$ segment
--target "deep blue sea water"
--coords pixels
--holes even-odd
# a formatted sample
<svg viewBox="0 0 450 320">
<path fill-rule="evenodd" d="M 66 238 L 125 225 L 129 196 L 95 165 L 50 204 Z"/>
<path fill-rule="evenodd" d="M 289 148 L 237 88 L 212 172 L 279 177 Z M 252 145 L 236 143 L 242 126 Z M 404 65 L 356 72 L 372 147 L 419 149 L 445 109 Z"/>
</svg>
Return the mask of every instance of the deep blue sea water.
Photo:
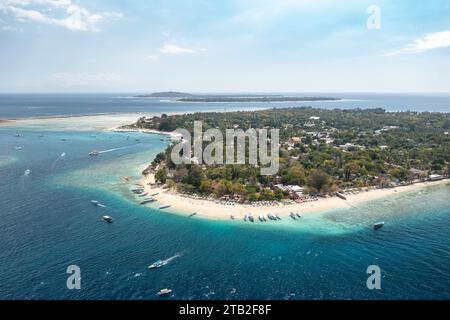
<svg viewBox="0 0 450 320">
<path fill-rule="evenodd" d="M 251 225 L 240 222 L 220 222 L 187 218 L 186 214 L 161 213 L 157 210 L 138 206 L 122 176 L 139 179 L 141 169 L 166 145 L 159 135 L 131 134 L 91 131 L 71 131 L 43 126 L 19 127 L 0 126 L 0 299 L 156 299 L 155 292 L 166 287 L 173 289 L 173 295 L 166 299 L 450 299 L 450 186 L 431 187 L 362 204 L 357 207 L 307 215 L 299 222 L 284 220 L 276 225 L 255 223 Z M 17 117 L 85 113 L 91 101 L 79 110 L 74 97 L 66 110 L 63 99 L 45 112 L 37 109 L 12 108 L 0 97 L 0 117 Z M 70 265 L 79 265 L 82 275 L 82 289 L 74 292 L 66 288 L 66 268 Z M 366 288 L 367 267 L 374 264 L 382 268 L 382 290 L 372 291 Z M 177 254 L 182 254 L 163 269 L 148 271 L 147 266 L 157 260 L 171 257 Z M 138 111 L 109 108 L 105 101 L 96 113 Z M 386 221 L 386 227 L 376 233 L 371 228 L 373 221 Z M 93 149 L 112 151 L 93 158 L 87 155 Z M 106 224 L 100 219 L 105 213 L 113 216 L 116 223 Z M 108 206 L 99 209 L 89 202 L 94 198 Z M 25 106 L 25 100 L 16 104 Z M 23 174 L 29 168 L 32 174 Z M 53 104 L 42 101 L 43 106 Z M 22 137 L 14 137 L 18 131 Z"/>
<path fill-rule="evenodd" d="M 132 98 L 137 94 L 127 93 L 121 94 L 0 94 L 0 119 L 7 118 L 39 117 L 65 115 L 83 115 L 92 114 L 150 112 L 154 113 L 169 112 L 181 112 L 214 110 L 227 111 L 232 110 L 275 107 L 293 107 L 308 106 L 324 108 L 383 108 L 389 111 L 403 111 L 407 110 L 424 111 L 450 112 L 450 94 L 373 94 L 351 93 L 312 93 L 290 94 L 297 96 L 323 96 L 341 98 L 343 101 L 282 103 L 190 103 L 172 102 L 151 98 L 147 99 L 139 98 Z"/>
</svg>

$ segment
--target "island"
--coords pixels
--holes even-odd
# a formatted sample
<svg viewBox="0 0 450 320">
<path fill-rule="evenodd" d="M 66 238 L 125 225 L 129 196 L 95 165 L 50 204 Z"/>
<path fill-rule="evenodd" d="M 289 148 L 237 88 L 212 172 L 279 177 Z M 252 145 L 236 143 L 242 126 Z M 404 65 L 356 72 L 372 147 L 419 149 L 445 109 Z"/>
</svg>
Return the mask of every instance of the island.
<svg viewBox="0 0 450 320">
<path fill-rule="evenodd" d="M 271 176 L 261 175 L 257 167 L 249 164 L 233 165 L 206 165 L 202 163 L 175 165 L 171 160 L 171 150 L 177 142 L 170 144 L 164 152 L 159 153 L 149 166 L 143 171 L 145 178 L 143 182 L 149 193 L 160 193 L 160 201 L 175 203 L 180 196 L 191 200 L 182 200 L 180 206 L 187 208 L 208 211 L 205 215 L 212 214 L 214 206 L 217 212 L 226 212 L 242 218 L 256 206 L 258 212 L 274 212 L 287 213 L 299 208 L 303 210 L 313 202 L 328 203 L 316 208 L 335 208 L 360 194 L 358 198 L 367 200 L 373 197 L 398 192 L 400 187 L 415 186 L 448 179 L 450 170 L 450 115 L 445 113 L 417 112 L 387 112 L 382 109 L 329 110 L 307 107 L 221 113 L 217 112 L 157 116 L 149 118 L 144 117 L 123 129 L 152 130 L 169 133 L 181 127 L 193 133 L 194 121 L 202 121 L 205 130 L 215 128 L 223 132 L 230 128 L 249 129 L 280 128 L 279 172 Z M 219 203 L 225 207 L 216 207 L 211 203 Z"/>
<path fill-rule="evenodd" d="M 337 101 L 341 100 L 340 98 L 326 97 L 304 97 L 296 96 L 274 95 L 256 95 L 252 94 L 236 95 L 197 95 L 181 92 L 174 92 L 171 91 L 167 92 L 158 92 L 150 94 L 138 95 L 134 97 L 139 98 L 165 98 L 174 99 L 179 102 L 187 102 L 210 103 L 220 102 L 223 103 L 230 103 L 261 102 L 259 103 L 268 102 L 306 102 L 329 101 Z"/>
<path fill-rule="evenodd" d="M 166 91 L 168 92 L 158 92 L 149 94 L 137 95 L 134 97 L 139 98 L 184 98 L 192 96 L 191 94 L 187 93 L 171 91 Z"/>
</svg>

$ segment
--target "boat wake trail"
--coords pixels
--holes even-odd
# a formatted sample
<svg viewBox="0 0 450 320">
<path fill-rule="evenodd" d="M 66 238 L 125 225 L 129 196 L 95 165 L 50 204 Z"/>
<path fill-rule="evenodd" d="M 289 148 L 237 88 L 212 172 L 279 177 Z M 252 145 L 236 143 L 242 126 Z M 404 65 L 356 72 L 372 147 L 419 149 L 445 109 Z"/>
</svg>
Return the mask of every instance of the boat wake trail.
<svg viewBox="0 0 450 320">
<path fill-rule="evenodd" d="M 184 254 L 180 253 L 177 253 L 177 254 L 171 257 L 164 260 L 159 260 L 154 263 L 147 268 L 152 269 L 159 268 L 165 266 L 174 260 L 182 256 Z"/>
<path fill-rule="evenodd" d="M 61 158 L 62 160 L 66 155 L 66 153 L 64 152 L 52 163 L 51 167 L 53 170 L 53 168 Z"/>
<path fill-rule="evenodd" d="M 163 262 L 165 262 L 167 264 L 176 259 L 182 256 L 184 254 L 180 253 L 177 253 L 177 254 L 167 259 L 163 260 Z"/>
<path fill-rule="evenodd" d="M 97 152 L 100 154 L 108 153 L 116 151 L 121 150 L 128 148 L 129 147 L 124 146 L 126 147 L 122 147 L 110 149 L 102 151 Z"/>
</svg>

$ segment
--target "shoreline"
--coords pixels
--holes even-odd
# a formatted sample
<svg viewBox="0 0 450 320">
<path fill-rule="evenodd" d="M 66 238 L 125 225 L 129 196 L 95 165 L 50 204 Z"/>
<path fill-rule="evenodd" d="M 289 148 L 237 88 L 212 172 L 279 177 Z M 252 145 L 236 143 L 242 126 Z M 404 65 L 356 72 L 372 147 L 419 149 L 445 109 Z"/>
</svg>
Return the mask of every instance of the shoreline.
<svg viewBox="0 0 450 320">
<path fill-rule="evenodd" d="M 260 214 L 268 215 L 269 213 L 276 214 L 284 218 L 289 217 L 290 213 L 309 214 L 337 209 L 341 209 L 350 208 L 358 204 L 368 202 L 392 195 L 417 190 L 432 186 L 448 184 L 449 179 L 445 179 L 438 181 L 421 182 L 409 185 L 383 189 L 375 189 L 367 191 L 362 191 L 357 194 L 346 195 L 347 200 L 343 200 L 336 196 L 325 198 L 320 198 L 316 201 L 273 205 L 243 204 L 238 203 L 227 205 L 222 203 L 218 200 L 192 198 L 172 190 L 163 189 L 161 185 L 156 185 L 153 173 L 143 177 L 140 182 L 144 187 L 145 192 L 151 194 L 159 193 L 154 196 L 158 204 L 156 208 L 162 205 L 171 205 L 167 212 L 177 211 L 181 214 L 191 215 L 195 212 L 198 217 L 215 220 L 231 220 L 231 215 L 237 220 L 243 220 L 246 214 L 252 213 L 256 223 Z"/>
<path fill-rule="evenodd" d="M 194 213 L 200 217 L 216 220 L 229 220 L 232 214 L 236 220 L 242 220 L 246 214 L 250 213 L 257 219 L 260 214 L 267 215 L 269 213 L 278 214 L 282 217 L 289 217 L 291 212 L 302 214 L 307 214 L 322 211 L 329 211 L 335 209 L 349 208 L 356 204 L 372 201 L 383 197 L 434 185 L 448 183 L 449 179 L 445 179 L 441 181 L 416 183 L 411 185 L 385 189 L 374 189 L 347 196 L 347 200 L 343 200 L 335 196 L 327 198 L 320 198 L 316 201 L 309 202 L 288 204 L 280 203 L 278 205 L 236 204 L 225 205 L 218 200 L 204 199 L 196 199 L 179 193 L 175 191 L 165 190 L 160 186 L 154 184 L 154 177 L 152 173 L 139 180 L 149 194 L 160 193 L 155 198 L 158 202 L 158 207 L 161 205 L 171 205 L 167 212 L 190 215 Z M 98 120 L 104 120 L 101 124 L 97 123 L 90 129 L 114 132 L 136 132 L 169 136 L 173 139 L 179 138 L 179 134 L 174 132 L 166 132 L 148 129 L 120 128 L 120 127 L 129 123 L 120 124 L 116 123 L 111 123 L 111 116 L 117 121 L 128 121 L 144 115 L 141 113 L 126 114 L 78 116 L 68 116 L 60 118 L 51 117 L 49 118 L 38 118 L 19 120 L 10 120 L 0 119 L 0 124 L 13 125 L 19 123 L 32 124 L 36 121 L 53 121 L 84 118 L 83 120 L 88 121 L 89 119 Z M 184 114 L 187 112 L 175 112 L 172 114 Z M 78 122 L 76 128 L 80 130 Z M 147 168 L 146 165 L 141 171 Z M 67 125 L 72 123 L 62 123 Z"/>
<path fill-rule="evenodd" d="M 134 129 L 130 128 L 130 129 L 115 127 L 113 128 L 108 129 L 108 131 L 120 133 L 134 132 L 139 133 L 152 134 L 170 136 L 171 139 L 178 139 L 183 136 L 182 135 L 174 131 L 170 132 L 166 131 L 162 131 L 151 129 Z"/>
</svg>

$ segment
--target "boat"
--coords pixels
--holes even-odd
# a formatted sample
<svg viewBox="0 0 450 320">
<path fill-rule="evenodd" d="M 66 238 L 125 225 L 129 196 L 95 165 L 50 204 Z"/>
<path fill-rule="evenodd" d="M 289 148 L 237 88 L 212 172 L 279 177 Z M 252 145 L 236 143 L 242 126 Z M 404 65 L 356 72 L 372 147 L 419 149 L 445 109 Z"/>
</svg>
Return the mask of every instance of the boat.
<svg viewBox="0 0 450 320">
<path fill-rule="evenodd" d="M 296 216 L 292 211 L 290 214 L 290 217 L 294 220 L 296 220 Z"/>
<path fill-rule="evenodd" d="M 158 208 L 159 209 L 161 210 L 169 208 L 172 206 L 170 205 L 163 205 Z"/>
<path fill-rule="evenodd" d="M 231 220 L 235 220 L 235 219 L 234 215 L 232 215 L 230 216 Z"/>
<path fill-rule="evenodd" d="M 282 220 L 280 216 L 277 214 L 275 214 L 276 221 L 277 220 Z"/>
<path fill-rule="evenodd" d="M 63 141 L 63 142 L 68 140 L 66 138 L 62 138 L 61 141 Z"/>
<path fill-rule="evenodd" d="M 111 223 L 113 222 L 113 218 L 110 216 L 103 216 L 102 219 L 103 220 L 106 222 Z"/>
<path fill-rule="evenodd" d="M 101 204 L 99 201 L 95 200 L 91 200 L 91 203 L 96 206 L 103 207 L 105 207 L 105 205 Z"/>
<path fill-rule="evenodd" d="M 247 222 L 248 218 L 248 214 L 245 214 L 244 219 L 245 222 Z"/>
<path fill-rule="evenodd" d="M 14 149 L 18 151 L 24 149 L 22 147 L 18 146 L 17 145 Z"/>
<path fill-rule="evenodd" d="M 168 288 L 160 290 L 157 294 L 159 296 L 164 296 L 169 294 L 173 292 L 172 291 L 171 289 L 166 289 Z"/>
<path fill-rule="evenodd" d="M 258 215 L 260 216 L 258 218 L 260 222 L 264 222 L 262 215 Z"/>
<path fill-rule="evenodd" d="M 90 156 L 97 156 L 101 153 L 98 152 L 100 151 L 94 150 L 90 152 L 89 155 Z"/>
<path fill-rule="evenodd" d="M 269 213 L 268 216 L 269 219 L 272 220 L 276 220 L 276 218 L 272 215 L 274 214 Z"/>
<path fill-rule="evenodd" d="M 342 194 L 338 192 L 337 194 L 336 192 L 336 196 L 344 200 L 347 200 L 347 198 Z"/>
<path fill-rule="evenodd" d="M 159 260 L 155 262 L 148 267 L 148 269 L 154 269 L 159 268 L 167 264 L 168 263 L 167 261 Z"/>
<path fill-rule="evenodd" d="M 148 193 L 141 193 L 143 194 L 139 194 L 138 197 L 144 197 L 148 196 Z"/>
<path fill-rule="evenodd" d="M 296 216 L 299 218 L 302 218 L 301 214 L 297 213 L 296 212 Z"/>
<path fill-rule="evenodd" d="M 24 175 L 28 176 L 29 175 L 30 175 L 32 171 L 30 169 L 26 169 L 28 170 L 25 170 Z"/>
<path fill-rule="evenodd" d="M 385 222 L 378 222 L 373 225 L 374 230 L 377 230 L 382 228 L 385 224 Z"/>
<path fill-rule="evenodd" d="M 250 214 L 249 213 L 248 218 L 251 222 L 254 222 L 254 218 L 252 214 Z"/>
<path fill-rule="evenodd" d="M 264 222 L 268 221 L 267 220 L 265 215 L 263 214 L 261 215 Z"/>
<path fill-rule="evenodd" d="M 193 213 L 189 215 L 189 217 L 193 217 L 199 214 L 196 212 Z"/>
<path fill-rule="evenodd" d="M 150 195 L 151 196 L 153 197 L 159 195 L 159 192 L 157 192 Z"/>
<path fill-rule="evenodd" d="M 145 199 L 139 203 L 141 204 L 139 205 L 143 205 L 154 202 L 157 200 L 153 198 L 147 198 L 149 199 Z"/>
</svg>

